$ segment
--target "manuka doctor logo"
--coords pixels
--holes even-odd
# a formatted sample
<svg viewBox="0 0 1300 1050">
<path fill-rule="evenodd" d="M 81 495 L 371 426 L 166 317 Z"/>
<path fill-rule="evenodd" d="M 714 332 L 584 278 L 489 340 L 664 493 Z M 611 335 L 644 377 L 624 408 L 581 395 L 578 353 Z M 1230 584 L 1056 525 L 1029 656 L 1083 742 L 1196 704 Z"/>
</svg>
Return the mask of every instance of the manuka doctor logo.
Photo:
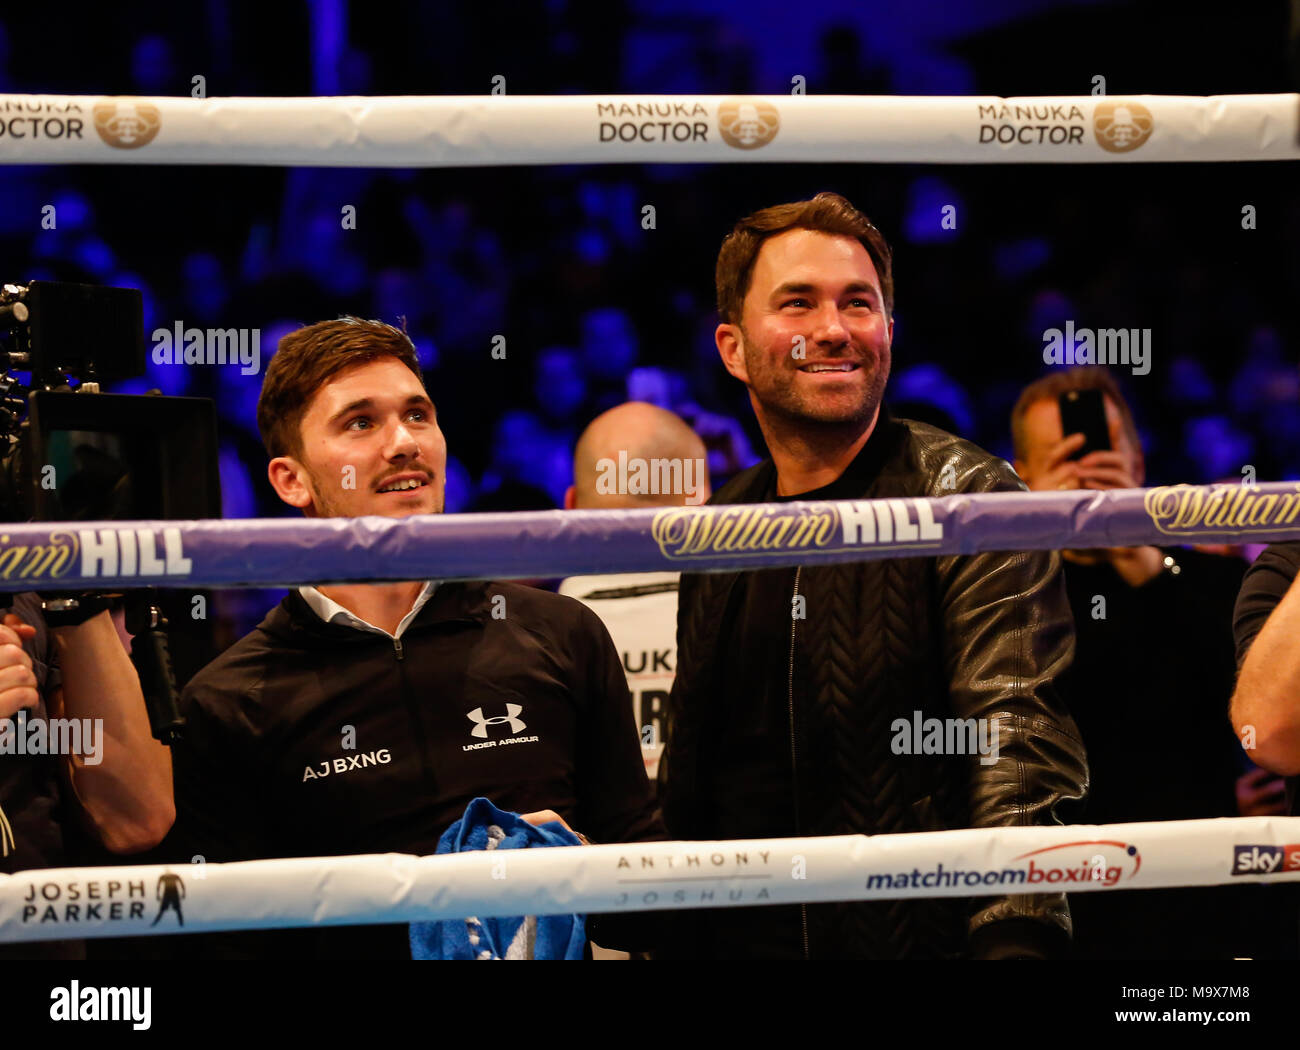
<svg viewBox="0 0 1300 1050">
<path fill-rule="evenodd" d="M 708 141 L 709 111 L 701 102 L 681 102 L 660 98 L 646 101 L 625 100 L 596 103 L 598 121 L 599 142 L 631 142 L 654 143 Z"/>
</svg>

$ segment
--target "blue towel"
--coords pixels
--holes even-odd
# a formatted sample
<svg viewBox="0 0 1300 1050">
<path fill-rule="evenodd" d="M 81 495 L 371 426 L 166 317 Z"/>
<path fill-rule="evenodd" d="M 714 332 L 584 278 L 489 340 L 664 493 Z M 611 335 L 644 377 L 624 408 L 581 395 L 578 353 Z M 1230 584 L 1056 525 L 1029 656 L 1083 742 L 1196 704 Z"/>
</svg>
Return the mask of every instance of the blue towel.
<svg viewBox="0 0 1300 1050">
<path fill-rule="evenodd" d="M 493 917 L 413 923 L 410 927 L 411 956 L 417 960 L 465 959 L 487 960 L 504 959 L 583 959 L 586 938 L 583 915 Z M 474 798 L 460 820 L 450 826 L 440 838 L 436 852 L 440 854 L 479 850 L 531 848 L 582 844 L 576 837 L 555 820 L 536 827 L 522 820 L 518 814 L 498 810 L 487 798 Z"/>
</svg>

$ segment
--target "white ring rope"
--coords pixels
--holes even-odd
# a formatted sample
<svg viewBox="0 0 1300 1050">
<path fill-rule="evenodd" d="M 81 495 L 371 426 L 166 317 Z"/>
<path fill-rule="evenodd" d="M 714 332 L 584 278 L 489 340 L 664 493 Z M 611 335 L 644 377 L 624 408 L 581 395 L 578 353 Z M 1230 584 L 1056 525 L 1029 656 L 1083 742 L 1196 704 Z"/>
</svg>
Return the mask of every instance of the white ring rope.
<svg viewBox="0 0 1300 1050">
<path fill-rule="evenodd" d="M 964 97 L 635 95 L 256 98 L 0 95 L 0 164 L 81 163 L 435 167 L 600 163 L 827 162 L 892 163 L 1036 163 L 1300 160 L 1300 95 L 1274 94 L 1209 96 Z"/>
<path fill-rule="evenodd" d="M 409 922 L 489 916 L 648 911 L 808 902 L 1066 892 L 1291 881 L 1300 878 L 1300 818 L 1255 817 L 1100 825 L 975 829 L 892 835 L 691 842 L 664 842 L 465 853 L 427 857 L 393 854 L 238 862 L 31 870 L 0 878 L 0 942 L 302 926 Z M 180 907 L 162 908 L 168 885 Z"/>
</svg>

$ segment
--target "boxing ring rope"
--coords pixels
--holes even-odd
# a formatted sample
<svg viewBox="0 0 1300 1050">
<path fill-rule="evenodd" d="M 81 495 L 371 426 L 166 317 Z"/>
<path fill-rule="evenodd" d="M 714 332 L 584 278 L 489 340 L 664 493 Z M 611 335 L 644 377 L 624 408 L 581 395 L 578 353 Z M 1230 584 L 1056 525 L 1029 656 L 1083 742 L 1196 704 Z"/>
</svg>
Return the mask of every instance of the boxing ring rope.
<svg viewBox="0 0 1300 1050">
<path fill-rule="evenodd" d="M 1300 160 L 1300 94 L 1189 97 L 913 98 L 829 96 L 471 96 L 374 98 L 157 98 L 0 94 L 0 164 L 88 163 L 428 167 L 617 163 L 1066 163 Z M 532 914 L 604 913 L 809 902 L 1067 892 L 1292 881 L 1300 877 L 1300 816 L 710 842 L 636 843 L 419 857 L 396 854 L 255 861 L 32 870 L 0 877 L 0 942 Z M 403 579 L 483 579 L 665 570 L 715 571 L 988 551 L 1277 541 L 1300 538 L 1300 483 L 1273 483 L 1080 492 L 986 493 L 942 497 L 682 508 L 312 520 L 48 523 L 0 525 L 0 591 L 265 585 Z"/>
<path fill-rule="evenodd" d="M 33 870 L 0 877 L 0 942 L 225 930 L 409 922 L 515 915 L 615 913 L 776 904 L 1203 886 L 1248 882 L 1293 882 L 1300 878 L 1300 834 L 1300 818 L 1255 817 L 1100 825 L 978 829 L 887 835 L 626 844 L 466 853 L 424 857 L 394 854 L 236 862 Z M 164 912 L 162 901 L 168 887 L 181 909 Z"/>
<path fill-rule="evenodd" d="M 0 526 L 0 591 L 100 589 L 138 586 L 259 586 L 354 581 L 530 578 L 664 570 L 714 571 L 1007 550 L 1121 547 L 1151 543 L 1174 544 L 1267 542 L 1300 538 L 1300 481 L 1255 484 L 1179 485 L 1127 490 L 979 493 L 937 497 L 654 508 L 643 510 L 555 511 L 299 520 L 276 519 L 12 524 Z"/>
<path fill-rule="evenodd" d="M 389 167 L 434 167 L 614 163 L 804 162 L 907 163 L 1066 163 L 1300 160 L 1300 95 L 1001 97 L 610 95 L 544 97 L 510 95 L 292 98 L 81 96 L 0 94 L 0 164 L 86 163 Z"/>
<path fill-rule="evenodd" d="M 27 871 L 0 877 L 0 941 L 175 932 L 180 923 L 151 926 L 154 905 L 182 885 L 185 931 L 429 920 L 470 915 L 579 913 L 933 896 L 969 896 L 1294 880 L 1300 875 L 1300 818 L 1228 818 L 1119 825 L 973 829 L 914 834 L 712 842 L 639 843 L 427 857 L 388 855 Z M 984 493 L 943 497 L 587 511 L 314 520 L 53 523 L 5 526 L 0 535 L 0 589 L 295 583 L 305 580 L 463 579 L 659 569 L 714 570 L 996 550 L 1284 539 L 1300 536 L 1300 482 L 1249 485 L 1177 486 L 1130 490 Z"/>
</svg>

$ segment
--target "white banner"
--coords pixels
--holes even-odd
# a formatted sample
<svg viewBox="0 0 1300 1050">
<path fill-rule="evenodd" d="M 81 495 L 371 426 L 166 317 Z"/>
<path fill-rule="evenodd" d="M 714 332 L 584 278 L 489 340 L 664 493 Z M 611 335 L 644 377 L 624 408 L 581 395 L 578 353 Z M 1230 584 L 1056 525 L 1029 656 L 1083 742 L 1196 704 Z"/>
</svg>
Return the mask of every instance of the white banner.
<svg viewBox="0 0 1300 1050">
<path fill-rule="evenodd" d="M 394 854 L 209 864 L 37 870 L 0 877 L 0 942 L 321 925 L 396 923 L 477 916 L 620 912 L 937 896 L 974 896 L 1284 881 L 1300 879 L 1300 818 L 1227 818 L 1111 825 L 957 830 L 921 834 L 700 842 L 672 842 L 481 852 L 431 857 Z"/>
<path fill-rule="evenodd" d="M 1293 94 L 1213 96 L 949 97 L 836 96 L 482 96 L 192 99 L 179 97 L 0 95 L 0 163 L 221 164 L 386 167 L 437 167 L 599 163 L 807 162 L 964 163 L 1051 163 L 1291 160 L 1300 158 L 1297 136 L 1300 96 Z"/>
</svg>

